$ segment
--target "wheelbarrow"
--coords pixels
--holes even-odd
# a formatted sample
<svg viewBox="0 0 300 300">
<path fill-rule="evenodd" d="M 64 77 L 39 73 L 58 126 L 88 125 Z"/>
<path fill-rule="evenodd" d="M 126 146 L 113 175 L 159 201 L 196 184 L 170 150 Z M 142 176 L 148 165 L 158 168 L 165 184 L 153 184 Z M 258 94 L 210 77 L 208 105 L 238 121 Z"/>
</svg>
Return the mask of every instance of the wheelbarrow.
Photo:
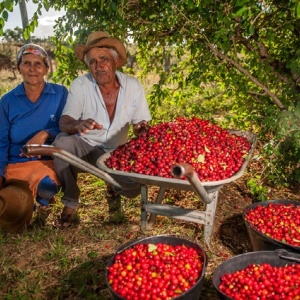
<svg viewBox="0 0 300 300">
<path fill-rule="evenodd" d="M 44 145 L 27 145 L 22 148 L 24 154 L 37 155 L 46 155 L 59 158 L 84 171 L 90 173 L 112 185 L 117 192 L 121 193 L 132 187 L 132 183 L 140 184 L 141 194 L 140 206 L 141 208 L 141 230 L 147 230 L 153 227 L 157 215 L 165 216 L 190 222 L 193 222 L 204 225 L 204 241 L 209 245 L 214 226 L 215 216 L 218 199 L 218 194 L 223 185 L 238 179 L 243 175 L 250 160 L 256 145 L 256 136 L 252 132 L 231 130 L 230 133 L 246 137 L 251 144 L 251 148 L 239 171 L 231 177 L 223 180 L 206 182 L 201 182 L 193 168 L 190 164 L 184 163 L 173 165 L 170 171 L 175 178 L 167 178 L 113 170 L 107 167 L 105 163 L 106 159 L 110 157 L 111 153 L 106 153 L 97 160 L 96 167 L 88 163 L 66 151 L 52 146 Z M 163 204 L 164 195 L 167 189 L 194 191 L 205 204 L 205 211 L 201 211 L 189 209 L 167 204 Z M 148 201 L 148 186 L 155 186 L 159 187 L 155 202 Z M 178 179 L 183 175 L 187 180 Z"/>
</svg>

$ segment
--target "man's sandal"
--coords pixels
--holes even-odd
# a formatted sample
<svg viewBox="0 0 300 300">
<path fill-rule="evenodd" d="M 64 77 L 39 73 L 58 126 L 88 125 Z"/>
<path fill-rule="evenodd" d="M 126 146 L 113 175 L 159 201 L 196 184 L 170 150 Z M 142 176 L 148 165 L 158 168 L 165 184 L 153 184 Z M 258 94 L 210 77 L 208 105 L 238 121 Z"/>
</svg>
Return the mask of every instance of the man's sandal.
<svg viewBox="0 0 300 300">
<path fill-rule="evenodd" d="M 76 213 L 77 209 L 69 208 L 71 207 L 64 206 L 64 207 L 61 214 L 54 220 L 53 224 L 56 228 L 63 229 L 69 227 L 75 221 L 76 217 Z"/>
</svg>

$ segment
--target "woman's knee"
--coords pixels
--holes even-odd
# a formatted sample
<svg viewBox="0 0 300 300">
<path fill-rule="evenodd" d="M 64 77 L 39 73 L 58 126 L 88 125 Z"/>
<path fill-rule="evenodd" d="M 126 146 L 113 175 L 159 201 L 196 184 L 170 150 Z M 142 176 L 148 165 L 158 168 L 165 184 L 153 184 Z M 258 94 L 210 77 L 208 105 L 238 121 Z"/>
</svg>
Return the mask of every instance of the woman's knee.
<svg viewBox="0 0 300 300">
<path fill-rule="evenodd" d="M 37 190 L 37 194 L 39 198 L 46 199 L 50 199 L 57 194 L 60 188 L 61 187 L 54 182 L 49 176 L 46 176 L 39 182 Z"/>
</svg>

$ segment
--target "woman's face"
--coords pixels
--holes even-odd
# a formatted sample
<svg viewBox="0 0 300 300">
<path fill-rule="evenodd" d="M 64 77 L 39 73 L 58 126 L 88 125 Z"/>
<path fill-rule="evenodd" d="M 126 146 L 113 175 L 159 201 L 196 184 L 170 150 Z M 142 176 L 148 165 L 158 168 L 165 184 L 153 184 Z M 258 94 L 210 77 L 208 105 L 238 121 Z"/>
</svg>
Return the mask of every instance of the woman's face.
<svg viewBox="0 0 300 300">
<path fill-rule="evenodd" d="M 45 81 L 44 80 L 45 75 L 48 73 L 49 69 L 45 64 L 44 60 L 39 56 L 34 54 L 26 54 L 22 56 L 22 58 L 21 62 L 19 66 L 19 71 L 23 78 L 24 83 L 32 85 L 36 85 L 40 84 Z"/>
</svg>

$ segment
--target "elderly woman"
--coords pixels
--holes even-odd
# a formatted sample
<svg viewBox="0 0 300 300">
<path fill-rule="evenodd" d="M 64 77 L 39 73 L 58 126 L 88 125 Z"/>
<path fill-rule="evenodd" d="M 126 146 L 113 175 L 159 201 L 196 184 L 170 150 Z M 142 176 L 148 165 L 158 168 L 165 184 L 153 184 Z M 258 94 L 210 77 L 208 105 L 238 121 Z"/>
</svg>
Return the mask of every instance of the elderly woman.
<svg viewBox="0 0 300 300">
<path fill-rule="evenodd" d="M 46 82 L 45 78 L 49 70 L 49 61 L 47 52 L 41 47 L 35 44 L 26 44 L 17 52 L 17 67 L 23 79 L 22 83 L 17 86 L 2 97 L 0 103 L 0 189 L 6 179 L 19 179 L 28 182 L 31 190 L 36 200 L 39 214 L 36 214 L 44 223 L 51 210 L 50 204 L 53 202 L 55 195 L 60 187 L 59 180 L 54 170 L 52 157 L 36 156 L 27 156 L 23 155 L 21 150 L 24 145 L 33 144 L 51 144 L 60 131 L 58 122 L 65 104 L 68 93 L 67 88 L 62 85 Z"/>
</svg>

